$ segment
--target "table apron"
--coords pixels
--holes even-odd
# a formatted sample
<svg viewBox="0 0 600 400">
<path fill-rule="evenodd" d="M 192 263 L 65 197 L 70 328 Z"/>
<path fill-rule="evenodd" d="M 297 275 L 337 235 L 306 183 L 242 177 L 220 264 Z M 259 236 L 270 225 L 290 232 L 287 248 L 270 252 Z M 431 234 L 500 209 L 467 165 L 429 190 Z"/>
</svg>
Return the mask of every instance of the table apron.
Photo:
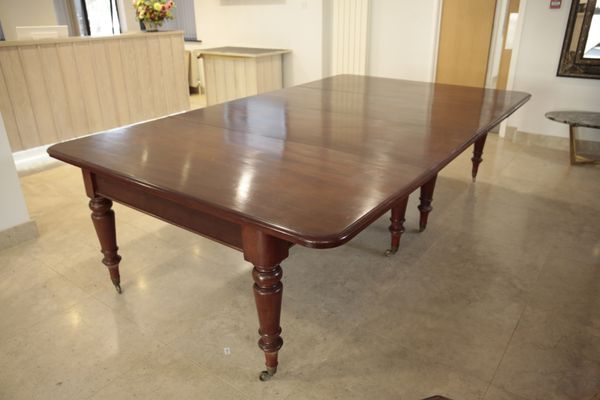
<svg viewBox="0 0 600 400">
<path fill-rule="evenodd" d="M 143 212 L 163 220 L 241 251 L 242 245 L 241 225 L 198 210 L 187 207 L 175 201 L 159 197 L 142 187 L 125 181 L 100 174 L 94 174 L 94 193 Z"/>
</svg>

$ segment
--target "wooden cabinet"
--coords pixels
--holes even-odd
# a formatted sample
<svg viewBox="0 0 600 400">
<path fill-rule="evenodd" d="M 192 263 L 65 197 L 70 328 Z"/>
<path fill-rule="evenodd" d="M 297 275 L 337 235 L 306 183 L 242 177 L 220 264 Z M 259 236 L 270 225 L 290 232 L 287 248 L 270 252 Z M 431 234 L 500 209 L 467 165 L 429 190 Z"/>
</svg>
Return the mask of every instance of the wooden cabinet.
<svg viewBox="0 0 600 400">
<path fill-rule="evenodd" d="M 207 104 L 212 105 L 265 92 L 281 89 L 283 85 L 283 76 L 282 63 L 283 55 L 290 52 L 290 50 L 235 47 L 221 47 L 219 48 L 201 50 L 200 54 L 204 61 L 204 72 L 206 83 Z"/>
</svg>

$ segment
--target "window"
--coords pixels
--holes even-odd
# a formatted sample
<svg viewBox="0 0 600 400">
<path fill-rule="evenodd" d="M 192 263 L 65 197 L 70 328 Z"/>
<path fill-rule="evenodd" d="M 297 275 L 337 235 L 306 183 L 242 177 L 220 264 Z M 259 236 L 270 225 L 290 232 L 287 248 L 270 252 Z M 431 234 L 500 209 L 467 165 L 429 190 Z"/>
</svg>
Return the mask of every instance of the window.
<svg viewBox="0 0 600 400">
<path fill-rule="evenodd" d="M 85 0 L 84 4 L 87 12 L 87 18 L 89 25 L 89 36 L 104 36 L 118 34 L 121 32 L 116 3 L 116 0 Z"/>
<path fill-rule="evenodd" d="M 118 11 L 116 0 L 54 0 L 55 9 L 58 22 L 63 25 L 68 25 L 70 34 L 74 36 L 104 36 L 117 34 L 121 33 Z"/>
</svg>

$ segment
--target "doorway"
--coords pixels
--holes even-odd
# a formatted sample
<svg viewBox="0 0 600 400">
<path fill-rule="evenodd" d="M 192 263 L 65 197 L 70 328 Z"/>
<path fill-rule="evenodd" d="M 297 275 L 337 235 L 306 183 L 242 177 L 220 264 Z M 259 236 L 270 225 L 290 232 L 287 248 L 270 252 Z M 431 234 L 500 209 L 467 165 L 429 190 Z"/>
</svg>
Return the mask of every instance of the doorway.
<svg viewBox="0 0 600 400">
<path fill-rule="evenodd" d="M 507 89 L 508 78 L 519 13 L 520 0 L 443 0 L 441 19 L 440 24 L 436 71 L 436 82 L 450 84 L 478 87 L 488 87 L 500 89 Z"/>
<path fill-rule="evenodd" d="M 495 54 L 491 54 L 489 62 L 491 73 L 489 74 L 488 87 L 493 87 L 502 90 L 506 90 L 508 86 L 508 78 L 516 37 L 517 27 L 519 16 L 520 0 L 500 0 L 504 3 L 503 8 L 506 12 L 501 20 L 502 28 L 499 34 L 501 38 L 501 46 L 497 46 Z"/>
</svg>

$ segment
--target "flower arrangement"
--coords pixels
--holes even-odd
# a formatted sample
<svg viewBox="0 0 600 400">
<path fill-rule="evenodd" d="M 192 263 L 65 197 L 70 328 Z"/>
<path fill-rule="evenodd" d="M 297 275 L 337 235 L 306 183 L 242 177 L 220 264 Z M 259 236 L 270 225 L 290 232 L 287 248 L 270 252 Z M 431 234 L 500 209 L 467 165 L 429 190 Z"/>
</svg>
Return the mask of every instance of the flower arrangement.
<svg viewBox="0 0 600 400">
<path fill-rule="evenodd" d="M 171 10 L 174 8 L 175 4 L 173 0 L 133 0 L 132 2 L 136 12 L 136 20 L 143 22 L 147 31 L 156 31 L 158 26 L 162 26 L 164 20 L 174 19 Z"/>
</svg>

